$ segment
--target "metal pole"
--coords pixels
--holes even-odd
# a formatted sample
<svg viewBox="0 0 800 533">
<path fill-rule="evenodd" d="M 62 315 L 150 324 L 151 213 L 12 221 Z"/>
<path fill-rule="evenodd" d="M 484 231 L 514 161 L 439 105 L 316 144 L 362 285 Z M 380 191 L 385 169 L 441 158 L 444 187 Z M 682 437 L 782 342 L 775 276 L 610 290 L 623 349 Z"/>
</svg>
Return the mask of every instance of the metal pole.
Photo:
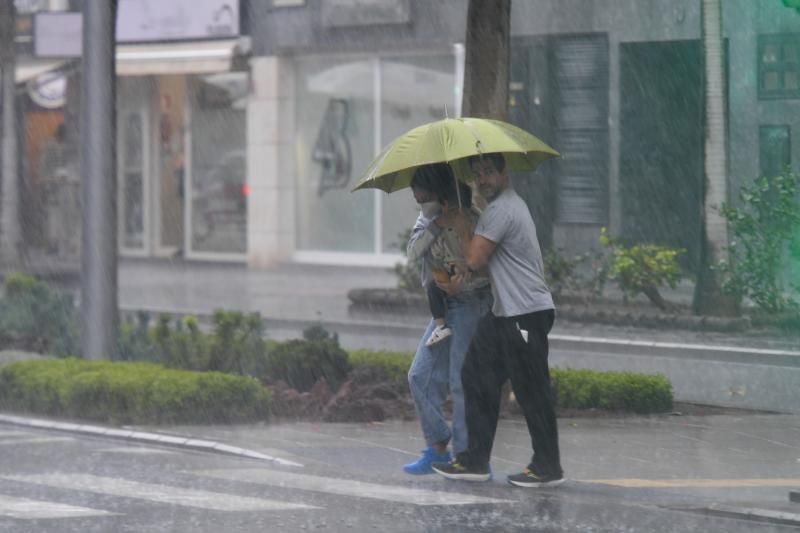
<svg viewBox="0 0 800 533">
<path fill-rule="evenodd" d="M 83 58 L 81 116 L 81 170 L 83 178 L 82 199 L 82 246 L 81 279 L 82 353 L 86 359 L 113 358 L 115 354 L 118 317 L 117 284 L 117 238 L 115 139 L 116 128 L 115 75 L 115 34 L 116 0 L 93 1 L 83 1 Z"/>
<path fill-rule="evenodd" d="M 17 172 L 17 150 L 15 96 L 15 7 L 13 3 L 4 1 L 0 7 L 0 69 L 2 73 L 2 197 L 0 221 L 0 250 L 4 267 L 10 270 L 19 269 L 20 263 L 21 229 L 19 219 L 19 188 Z"/>
</svg>

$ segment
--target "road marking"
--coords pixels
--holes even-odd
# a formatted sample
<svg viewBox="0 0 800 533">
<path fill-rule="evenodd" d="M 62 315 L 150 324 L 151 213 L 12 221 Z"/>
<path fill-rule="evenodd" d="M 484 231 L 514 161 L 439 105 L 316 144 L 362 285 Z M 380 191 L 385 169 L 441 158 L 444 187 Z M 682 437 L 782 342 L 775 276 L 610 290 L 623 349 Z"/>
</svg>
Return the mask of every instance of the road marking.
<svg viewBox="0 0 800 533">
<path fill-rule="evenodd" d="M 97 516 L 110 515 L 117 514 L 101 510 L 75 506 L 52 502 L 19 498 L 0 494 L 0 516 L 8 517 L 18 519 L 48 519 Z"/>
<path fill-rule="evenodd" d="M 401 486 L 384 485 L 351 480 L 292 473 L 260 468 L 250 469 L 220 469 L 195 471 L 191 473 L 222 479 L 320 492 L 339 495 L 373 499 L 412 504 L 420 506 L 443 505 L 455 505 L 517 503 L 513 501 L 451 492 L 426 490 Z"/>
<path fill-rule="evenodd" d="M 60 442 L 73 442 L 76 440 L 71 437 L 32 437 L 30 438 L 17 438 L 0 441 L 0 446 L 14 446 L 22 444 L 38 444 Z"/>
<path fill-rule="evenodd" d="M 675 479 L 655 480 L 628 478 L 616 479 L 582 480 L 586 482 L 632 488 L 705 488 L 768 487 L 795 487 L 800 486 L 800 478 L 726 479 Z"/>
<path fill-rule="evenodd" d="M 319 509 L 313 506 L 256 498 L 163 485 L 139 482 L 116 478 L 103 477 L 85 474 L 55 474 L 51 475 L 10 475 L 0 476 L 4 479 L 65 489 L 76 490 L 123 497 L 140 499 L 162 503 L 222 511 L 260 511 L 314 509 Z"/>
<path fill-rule="evenodd" d="M 145 455 L 154 454 L 175 454 L 175 452 L 156 448 L 151 448 L 128 446 L 130 447 L 122 447 L 108 448 L 97 450 L 98 452 L 103 453 L 137 454 Z"/>
<path fill-rule="evenodd" d="M 0 430 L 0 438 L 11 437 L 25 436 L 29 436 L 33 434 L 33 433 L 23 431 L 11 430 Z"/>
</svg>

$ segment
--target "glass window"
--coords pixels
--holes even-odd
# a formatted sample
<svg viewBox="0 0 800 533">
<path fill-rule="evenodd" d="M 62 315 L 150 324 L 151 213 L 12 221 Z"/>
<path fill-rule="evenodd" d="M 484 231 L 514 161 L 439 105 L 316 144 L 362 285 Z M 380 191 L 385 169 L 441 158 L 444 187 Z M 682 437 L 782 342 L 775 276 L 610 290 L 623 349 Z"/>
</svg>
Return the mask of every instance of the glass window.
<svg viewBox="0 0 800 533">
<path fill-rule="evenodd" d="M 785 167 L 791 164 L 790 129 L 788 126 L 761 126 L 759 133 L 759 152 L 760 172 L 762 176 L 773 177 L 781 174 Z"/>
<path fill-rule="evenodd" d="M 246 252 L 247 193 L 246 170 L 246 131 L 245 112 L 248 80 L 245 72 L 228 72 L 201 77 L 195 81 L 194 102 L 191 117 L 191 140 L 192 154 L 191 177 L 191 252 L 229 253 L 242 254 Z"/>
<path fill-rule="evenodd" d="M 144 211 L 143 178 L 143 134 L 142 117 L 140 112 L 129 112 L 123 117 L 122 190 L 122 212 L 123 238 L 122 247 L 127 248 L 142 248 L 144 244 Z"/>
<path fill-rule="evenodd" d="M 787 98 L 800 98 L 800 34 L 775 34 L 759 36 L 759 98 L 764 99 Z"/>
<path fill-rule="evenodd" d="M 382 89 L 381 136 L 383 144 L 387 144 L 398 136 L 415 127 L 425 123 L 445 118 L 446 112 L 452 116 L 455 85 L 454 58 L 451 54 L 407 57 L 386 59 L 381 62 L 381 85 Z M 401 242 L 400 235 L 413 225 L 419 209 L 409 189 L 382 196 L 382 253 L 399 253 L 398 244 L 405 248 L 405 242 Z"/>
<path fill-rule="evenodd" d="M 373 93 L 374 61 L 370 59 L 337 59 L 329 57 L 311 57 L 296 60 L 296 113 L 295 144 L 297 185 L 296 222 L 297 250 L 306 250 L 368 253 L 374 251 L 375 222 L 374 217 L 374 195 L 369 192 L 350 193 L 359 172 L 365 169 L 374 155 L 374 104 Z"/>
</svg>

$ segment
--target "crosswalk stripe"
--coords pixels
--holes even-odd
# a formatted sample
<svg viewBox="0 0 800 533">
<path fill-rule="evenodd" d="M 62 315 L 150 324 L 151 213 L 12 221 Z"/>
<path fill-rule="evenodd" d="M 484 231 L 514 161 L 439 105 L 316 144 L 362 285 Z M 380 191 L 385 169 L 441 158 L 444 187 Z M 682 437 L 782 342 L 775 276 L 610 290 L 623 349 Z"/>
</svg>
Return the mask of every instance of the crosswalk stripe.
<svg viewBox="0 0 800 533">
<path fill-rule="evenodd" d="M 313 506 L 256 498 L 163 485 L 139 482 L 117 478 L 104 477 L 85 474 L 54 474 L 50 475 L 4 475 L 0 477 L 4 479 L 65 489 L 84 491 L 108 495 L 140 499 L 162 503 L 222 511 L 263 511 L 309 509 L 318 509 Z"/>
<path fill-rule="evenodd" d="M 73 442 L 76 440 L 71 437 L 32 437 L 30 438 L 17 438 L 0 441 L 0 446 L 16 446 L 22 444 L 37 444 L 61 442 Z"/>
<path fill-rule="evenodd" d="M 0 516 L 8 517 L 18 519 L 48 519 L 99 516 L 116 514 L 106 511 L 52 502 L 13 497 L 0 494 Z"/>
<path fill-rule="evenodd" d="M 749 487 L 800 487 L 800 478 L 726 479 L 663 479 L 659 480 L 628 478 L 610 479 L 584 480 L 586 482 L 632 488 L 726 488 Z"/>
<path fill-rule="evenodd" d="M 514 503 L 513 501 L 451 492 L 426 490 L 401 486 L 384 485 L 345 479 L 331 478 L 259 468 L 250 469 L 221 469 L 192 471 L 196 474 L 222 479 L 269 485 L 341 495 L 406 503 L 422 506 L 439 505 L 458 505 L 481 504 Z"/>
</svg>

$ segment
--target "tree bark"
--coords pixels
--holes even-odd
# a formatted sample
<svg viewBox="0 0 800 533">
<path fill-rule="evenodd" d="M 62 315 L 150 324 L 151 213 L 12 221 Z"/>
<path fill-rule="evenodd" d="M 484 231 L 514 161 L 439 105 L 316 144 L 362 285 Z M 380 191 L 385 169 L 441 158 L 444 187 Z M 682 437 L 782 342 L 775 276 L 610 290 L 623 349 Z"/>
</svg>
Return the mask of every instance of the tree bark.
<svg viewBox="0 0 800 533">
<path fill-rule="evenodd" d="M 510 14 L 511 0 L 470 0 L 468 8 L 465 53 L 464 87 L 462 105 L 463 116 L 507 120 L 508 110 L 509 65 L 510 51 Z"/>
<path fill-rule="evenodd" d="M 738 300 L 722 292 L 720 275 L 710 267 L 727 258 L 728 236 L 727 222 L 720 212 L 721 207 L 728 197 L 726 114 L 724 63 L 721 0 L 701 0 L 702 18 L 702 36 L 704 55 L 705 87 L 705 161 L 703 221 L 700 264 L 694 296 L 694 310 L 696 314 L 728 316 L 736 315 L 739 311 Z"/>
<path fill-rule="evenodd" d="M 21 267 L 21 230 L 19 216 L 19 187 L 17 169 L 17 145 L 15 95 L 15 23 L 16 9 L 12 1 L 1 1 L 0 6 L 0 71 L 2 75 L 2 200 L 0 204 L 0 256 L 6 270 L 15 270 Z"/>
</svg>

